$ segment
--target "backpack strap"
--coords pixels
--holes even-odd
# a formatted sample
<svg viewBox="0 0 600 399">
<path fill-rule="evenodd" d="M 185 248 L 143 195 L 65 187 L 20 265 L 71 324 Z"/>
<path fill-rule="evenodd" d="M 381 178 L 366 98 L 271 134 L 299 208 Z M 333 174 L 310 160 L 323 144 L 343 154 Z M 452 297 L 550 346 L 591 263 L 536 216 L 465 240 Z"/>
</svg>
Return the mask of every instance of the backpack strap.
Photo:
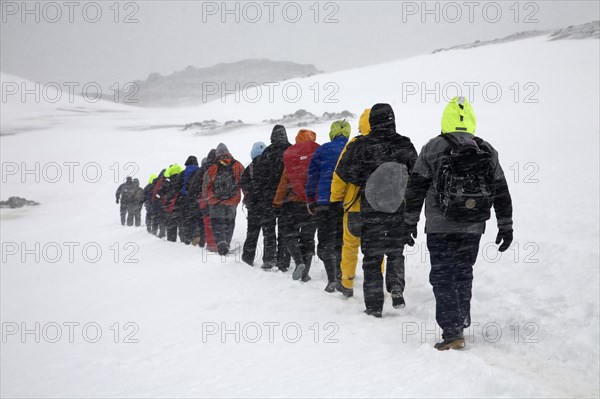
<svg viewBox="0 0 600 399">
<path fill-rule="evenodd" d="M 439 135 L 446 140 L 452 148 L 458 147 L 460 144 L 457 138 L 453 136 L 449 133 L 443 133 Z"/>
</svg>

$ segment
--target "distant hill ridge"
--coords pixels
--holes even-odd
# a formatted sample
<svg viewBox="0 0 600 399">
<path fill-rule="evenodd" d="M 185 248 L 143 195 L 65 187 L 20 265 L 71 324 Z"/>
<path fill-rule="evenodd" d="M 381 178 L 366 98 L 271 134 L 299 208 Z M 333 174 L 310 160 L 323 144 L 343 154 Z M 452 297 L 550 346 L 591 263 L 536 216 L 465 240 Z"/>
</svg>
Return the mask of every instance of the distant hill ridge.
<svg viewBox="0 0 600 399">
<path fill-rule="evenodd" d="M 218 98 L 225 93 L 230 93 L 235 90 L 243 89 L 245 85 L 252 84 L 262 85 L 266 83 L 277 82 L 294 78 L 307 77 L 321 72 L 312 64 L 302 64 L 286 61 L 275 61 L 267 59 L 249 59 L 230 63 L 220 63 L 209 67 L 201 68 L 189 66 L 183 70 L 164 76 L 159 73 L 150 73 L 146 80 L 135 80 L 137 92 L 130 97 L 139 100 L 137 105 L 152 107 L 197 105 Z"/>
<path fill-rule="evenodd" d="M 478 40 L 471 43 L 458 45 L 446 48 L 435 49 L 432 53 L 434 54 L 440 52 L 461 49 L 466 49 L 495 44 L 499 44 L 504 43 L 541 36 L 549 36 L 549 40 L 578 39 L 600 39 L 600 21 L 594 21 L 583 24 L 572 26 L 563 29 L 553 30 L 532 30 L 515 33 L 505 37 L 496 39 L 481 41 Z"/>
</svg>

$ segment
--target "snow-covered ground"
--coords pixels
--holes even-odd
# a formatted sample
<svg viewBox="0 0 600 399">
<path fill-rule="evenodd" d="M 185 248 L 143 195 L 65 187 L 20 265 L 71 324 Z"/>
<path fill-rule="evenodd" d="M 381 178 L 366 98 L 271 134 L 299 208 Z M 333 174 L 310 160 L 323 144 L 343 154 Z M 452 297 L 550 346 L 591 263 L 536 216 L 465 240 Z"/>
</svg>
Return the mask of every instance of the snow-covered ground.
<svg viewBox="0 0 600 399">
<path fill-rule="evenodd" d="M 37 207 L 1 211 L 2 258 L 1 275 L 1 395 L 8 397 L 313 397 L 598 397 L 599 390 L 599 49 L 597 40 L 557 41 L 535 38 L 506 44 L 428 55 L 376 66 L 294 80 L 303 92 L 298 102 L 287 102 L 277 87 L 270 99 L 266 88 L 258 102 L 232 96 L 194 108 L 151 110 L 101 102 L 22 103 L 14 96 L 2 104 L 2 199 L 15 195 L 42 203 Z M 241 263 L 236 256 L 220 257 L 183 244 L 160 241 L 141 228 L 121 227 L 113 193 L 129 171 L 145 183 L 149 174 L 193 154 L 201 157 L 222 141 L 240 161 L 247 164 L 252 142 L 268 141 L 271 128 L 260 121 L 305 109 L 316 114 L 346 110 L 358 114 L 376 102 L 389 102 L 395 108 L 398 130 L 412 139 L 418 149 L 437 132 L 445 100 L 430 93 L 422 100 L 423 87 L 435 91 L 436 83 L 452 97 L 458 84 L 471 99 L 478 118 L 477 133 L 497 147 L 514 198 L 515 244 L 500 256 L 492 244 L 496 233 L 494 219 L 489 222 L 476 266 L 472 310 L 473 322 L 464 351 L 439 352 L 431 348 L 440 334 L 435 325 L 433 293 L 427 279 L 429 267 L 421 225 L 418 245 L 407 253 L 407 308 L 395 311 L 387 299 L 382 320 L 363 315 L 362 279 L 359 271 L 354 299 L 323 292 L 326 280 L 322 262 L 314 264 L 311 282 L 302 285 L 281 272 L 266 273 Z M 217 135 L 204 135 L 169 127 L 207 119 L 243 121 L 252 125 Z M 244 212 L 239 207 L 234 242 L 243 243 L 245 232 Z M 313 126 L 321 143 L 328 139 L 328 125 Z M 298 128 L 288 127 L 288 136 L 292 141 Z M 17 82 L 15 77 L 2 75 L 3 82 Z M 327 94 L 338 103 L 324 102 Z M 498 86 L 503 93 L 494 103 Z"/>
</svg>

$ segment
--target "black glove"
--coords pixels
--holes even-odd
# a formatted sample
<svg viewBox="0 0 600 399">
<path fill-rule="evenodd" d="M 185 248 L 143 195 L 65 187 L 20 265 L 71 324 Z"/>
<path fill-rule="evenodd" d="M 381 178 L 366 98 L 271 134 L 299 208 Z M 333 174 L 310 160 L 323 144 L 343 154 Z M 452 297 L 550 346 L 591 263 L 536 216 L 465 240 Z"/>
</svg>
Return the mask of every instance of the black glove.
<svg viewBox="0 0 600 399">
<path fill-rule="evenodd" d="M 414 239 L 418 238 L 417 237 L 417 225 L 413 225 L 405 224 L 405 236 L 406 244 L 412 247 L 415 243 Z"/>
<path fill-rule="evenodd" d="M 116 199 L 116 204 L 119 204 L 119 198 Z"/>
<path fill-rule="evenodd" d="M 502 242 L 498 250 L 502 252 L 506 251 L 510 246 L 513 240 L 513 230 L 511 229 L 500 229 L 497 236 L 495 244 L 499 244 Z"/>
</svg>

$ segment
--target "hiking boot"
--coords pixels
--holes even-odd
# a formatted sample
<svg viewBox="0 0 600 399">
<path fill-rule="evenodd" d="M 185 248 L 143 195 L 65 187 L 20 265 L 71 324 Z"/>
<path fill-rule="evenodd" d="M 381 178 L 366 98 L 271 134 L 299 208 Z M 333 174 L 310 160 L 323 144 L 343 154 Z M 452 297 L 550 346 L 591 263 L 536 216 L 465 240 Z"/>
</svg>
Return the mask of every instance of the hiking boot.
<svg viewBox="0 0 600 399">
<path fill-rule="evenodd" d="M 274 266 L 274 264 L 270 262 L 266 262 L 261 266 L 262 270 L 268 271 L 272 269 Z"/>
<path fill-rule="evenodd" d="M 382 318 L 382 312 L 381 310 L 365 309 L 364 313 L 365 313 L 370 316 L 372 316 L 378 318 Z"/>
<path fill-rule="evenodd" d="M 335 291 L 338 284 L 337 282 L 329 282 L 324 290 L 326 292 L 331 293 Z"/>
<path fill-rule="evenodd" d="M 305 283 L 311 280 L 311 279 L 310 275 L 304 275 L 301 280 L 301 281 Z"/>
<path fill-rule="evenodd" d="M 345 288 L 341 282 L 337 284 L 336 289 L 336 290 L 340 292 L 346 297 L 353 297 L 353 288 Z"/>
<path fill-rule="evenodd" d="M 202 239 L 198 236 L 192 239 L 191 244 L 194 246 L 198 246 L 201 240 Z"/>
<path fill-rule="evenodd" d="M 217 250 L 219 254 L 219 255 L 223 256 L 228 254 L 229 250 L 229 245 L 224 241 L 220 242 L 219 242 L 217 246 Z"/>
<path fill-rule="evenodd" d="M 285 266 L 279 266 L 278 268 L 281 272 L 286 273 L 289 269 L 289 267 Z"/>
<path fill-rule="evenodd" d="M 241 259 L 242 261 L 252 267 L 253 267 L 254 263 L 254 260 L 250 258 L 251 257 L 246 254 L 242 254 Z M 264 266 L 263 267 L 264 269 Z"/>
<path fill-rule="evenodd" d="M 402 292 L 398 289 L 394 288 L 396 289 L 393 289 L 391 294 L 392 300 L 392 304 L 393 308 L 397 309 L 401 309 L 405 307 L 405 301 Z"/>
<path fill-rule="evenodd" d="M 465 342 L 464 337 L 460 336 L 456 337 L 450 338 L 445 339 L 441 342 L 436 343 L 433 347 L 439 351 L 442 351 L 450 349 L 459 349 L 464 348 L 465 344 Z"/>
<path fill-rule="evenodd" d="M 298 264 L 295 269 L 292 275 L 293 280 L 298 280 L 302 278 L 305 269 L 305 265 L 303 264 Z"/>
</svg>

